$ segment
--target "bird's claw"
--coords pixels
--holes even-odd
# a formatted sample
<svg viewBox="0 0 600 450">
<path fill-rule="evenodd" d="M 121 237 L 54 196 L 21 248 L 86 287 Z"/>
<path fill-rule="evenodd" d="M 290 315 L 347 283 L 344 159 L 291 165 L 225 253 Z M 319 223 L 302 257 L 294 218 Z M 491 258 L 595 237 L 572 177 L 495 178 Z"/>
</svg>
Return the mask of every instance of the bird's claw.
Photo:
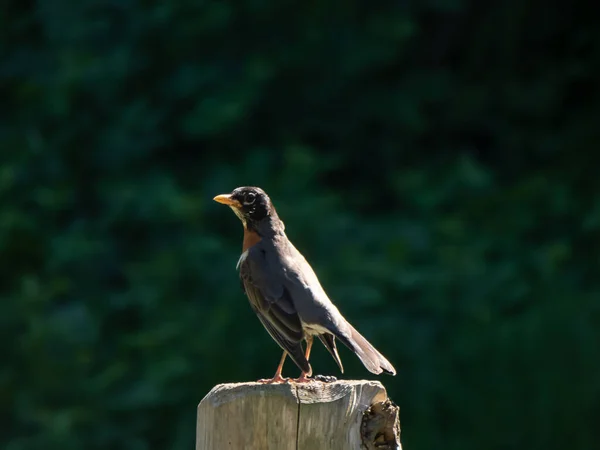
<svg viewBox="0 0 600 450">
<path fill-rule="evenodd" d="M 273 377 L 274 378 L 268 379 L 259 379 L 257 382 L 261 384 L 272 384 L 287 383 L 291 382 L 289 378 L 285 378 L 278 374 Z"/>
<path fill-rule="evenodd" d="M 302 374 L 299 378 L 292 380 L 296 383 L 308 383 L 314 380 L 310 378 L 308 374 L 304 373 L 302 373 Z"/>
</svg>

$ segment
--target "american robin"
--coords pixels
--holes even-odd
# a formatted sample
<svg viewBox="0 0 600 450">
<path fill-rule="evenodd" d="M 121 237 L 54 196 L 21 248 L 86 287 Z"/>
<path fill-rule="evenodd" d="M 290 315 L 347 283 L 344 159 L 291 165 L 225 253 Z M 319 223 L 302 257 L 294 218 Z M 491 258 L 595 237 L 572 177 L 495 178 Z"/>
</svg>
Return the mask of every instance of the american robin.
<svg viewBox="0 0 600 450">
<path fill-rule="evenodd" d="M 268 195 L 259 187 L 238 187 L 230 193 L 216 196 L 213 200 L 229 206 L 242 222 L 244 229 L 242 253 L 237 264 L 243 287 L 253 310 L 271 336 L 284 351 L 274 378 L 262 382 L 271 383 L 288 381 L 280 375 L 287 354 L 303 372 L 296 382 L 307 382 L 312 372 L 309 358 L 314 336 L 318 337 L 334 359 L 343 374 L 343 366 L 336 347 L 336 338 L 356 354 L 368 370 L 375 374 L 385 373 L 395 375 L 396 371 L 389 361 L 370 344 L 342 315 L 326 294 L 312 268 L 303 256 L 288 239 L 284 231 L 284 224 L 280 219 Z M 306 340 L 306 351 L 302 347 L 302 340 Z"/>
</svg>

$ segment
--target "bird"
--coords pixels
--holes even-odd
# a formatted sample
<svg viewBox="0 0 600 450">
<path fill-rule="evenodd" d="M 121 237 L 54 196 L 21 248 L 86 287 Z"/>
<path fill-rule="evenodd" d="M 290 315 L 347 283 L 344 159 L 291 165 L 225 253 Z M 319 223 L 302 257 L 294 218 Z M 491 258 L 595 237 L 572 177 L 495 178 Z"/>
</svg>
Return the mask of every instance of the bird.
<svg viewBox="0 0 600 450">
<path fill-rule="evenodd" d="M 245 186 L 236 188 L 231 193 L 214 196 L 214 201 L 229 206 L 241 221 L 244 229 L 242 251 L 236 267 L 245 293 L 253 310 L 268 333 L 284 351 L 273 378 L 258 380 L 262 383 L 283 383 L 291 380 L 282 377 L 283 365 L 288 355 L 301 371 L 301 375 L 293 382 L 302 383 L 311 381 L 312 369 L 309 359 L 314 337 L 318 337 L 335 361 L 343 374 L 344 370 L 336 345 L 336 339 L 354 352 L 371 373 L 397 375 L 393 365 L 347 321 L 329 298 L 311 266 L 285 234 L 285 227 L 268 195 L 260 187 Z M 302 346 L 302 341 L 306 341 L 306 350 Z"/>
</svg>

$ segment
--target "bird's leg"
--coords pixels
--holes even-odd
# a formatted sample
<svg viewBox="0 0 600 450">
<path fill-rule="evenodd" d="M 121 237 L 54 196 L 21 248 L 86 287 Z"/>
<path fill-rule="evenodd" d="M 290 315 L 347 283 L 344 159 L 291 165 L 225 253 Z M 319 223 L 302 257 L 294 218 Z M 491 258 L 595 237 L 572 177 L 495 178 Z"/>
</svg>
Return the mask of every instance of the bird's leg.
<svg viewBox="0 0 600 450">
<path fill-rule="evenodd" d="M 310 355 L 313 342 L 313 336 L 311 335 L 307 335 L 306 339 L 307 343 L 307 345 L 305 353 L 305 357 L 308 362 Z"/>
<path fill-rule="evenodd" d="M 307 345 L 305 353 L 305 357 L 308 362 L 309 359 L 311 350 L 313 342 L 313 336 L 311 335 L 307 335 L 306 337 Z M 297 383 L 303 383 L 311 381 L 309 377 L 311 373 L 302 372 L 301 376 L 295 380 L 293 380 Z"/>
<path fill-rule="evenodd" d="M 272 379 L 262 379 L 258 380 L 258 383 L 265 384 L 270 384 L 287 382 L 288 380 L 287 378 L 283 378 L 281 375 L 283 366 L 287 355 L 287 351 L 284 351 L 281 359 L 274 376 Z"/>
</svg>

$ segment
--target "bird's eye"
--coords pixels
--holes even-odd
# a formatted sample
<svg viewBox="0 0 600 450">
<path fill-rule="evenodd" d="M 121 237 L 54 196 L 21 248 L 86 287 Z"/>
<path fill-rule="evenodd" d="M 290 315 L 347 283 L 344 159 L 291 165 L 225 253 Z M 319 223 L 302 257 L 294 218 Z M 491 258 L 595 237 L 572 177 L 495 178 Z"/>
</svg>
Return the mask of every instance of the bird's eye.
<svg viewBox="0 0 600 450">
<path fill-rule="evenodd" d="M 254 193 L 250 192 L 245 195 L 243 203 L 245 205 L 250 205 L 254 203 L 256 198 L 256 196 Z"/>
</svg>

